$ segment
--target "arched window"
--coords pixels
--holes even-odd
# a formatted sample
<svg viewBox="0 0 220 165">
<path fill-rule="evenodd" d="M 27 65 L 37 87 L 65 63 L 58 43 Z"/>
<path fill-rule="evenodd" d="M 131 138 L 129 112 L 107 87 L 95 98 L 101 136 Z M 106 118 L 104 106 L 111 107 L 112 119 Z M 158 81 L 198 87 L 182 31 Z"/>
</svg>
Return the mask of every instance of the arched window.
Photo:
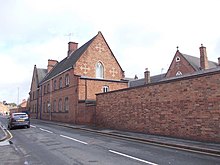
<svg viewBox="0 0 220 165">
<path fill-rule="evenodd" d="M 103 85 L 103 91 L 104 93 L 109 91 L 109 86 L 105 85 L 104 87 Z"/>
<path fill-rule="evenodd" d="M 56 90 L 57 86 L 56 80 L 54 80 L 54 84 L 53 88 L 54 86 L 54 92 Z"/>
<path fill-rule="evenodd" d="M 183 72 L 179 71 L 176 73 L 176 76 L 179 76 L 183 74 L 181 73 Z"/>
<path fill-rule="evenodd" d="M 59 87 L 61 90 L 62 86 L 62 76 L 59 80 Z"/>
<path fill-rule="evenodd" d="M 96 65 L 96 78 L 104 78 L 104 68 L 101 62 L 98 62 Z"/>
<path fill-rule="evenodd" d="M 67 96 L 65 99 L 64 106 L 64 110 L 65 112 L 69 111 L 69 100 Z"/>
<path fill-rule="evenodd" d="M 62 99 L 59 99 L 58 106 L 58 111 L 61 112 L 62 110 Z"/>
<path fill-rule="evenodd" d="M 53 103 L 53 112 L 56 112 L 56 100 L 54 100 Z"/>
<path fill-rule="evenodd" d="M 69 74 L 65 75 L 65 86 L 68 86 L 69 84 Z"/>
</svg>

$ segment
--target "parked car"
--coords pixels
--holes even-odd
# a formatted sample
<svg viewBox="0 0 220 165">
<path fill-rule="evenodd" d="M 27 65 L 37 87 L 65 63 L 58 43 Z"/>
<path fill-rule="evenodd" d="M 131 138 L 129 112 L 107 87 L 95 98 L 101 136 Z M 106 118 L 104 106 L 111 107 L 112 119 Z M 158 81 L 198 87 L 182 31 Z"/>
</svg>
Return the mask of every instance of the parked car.
<svg viewBox="0 0 220 165">
<path fill-rule="evenodd" d="M 23 127 L 30 128 L 30 120 L 29 116 L 25 113 L 21 112 L 17 113 L 11 113 L 9 118 L 8 125 L 8 129 L 11 129 L 15 127 Z"/>
</svg>

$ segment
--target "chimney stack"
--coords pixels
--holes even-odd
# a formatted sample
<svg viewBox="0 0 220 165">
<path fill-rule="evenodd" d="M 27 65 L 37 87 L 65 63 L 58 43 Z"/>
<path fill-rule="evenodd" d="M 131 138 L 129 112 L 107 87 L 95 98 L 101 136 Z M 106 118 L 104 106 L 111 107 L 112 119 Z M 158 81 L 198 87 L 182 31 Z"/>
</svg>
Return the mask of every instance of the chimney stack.
<svg viewBox="0 0 220 165">
<path fill-rule="evenodd" d="M 220 56 L 218 59 L 218 64 L 220 67 Z"/>
<path fill-rule="evenodd" d="M 48 61 L 47 72 L 49 73 L 58 62 L 57 60 L 48 59 Z"/>
<path fill-rule="evenodd" d="M 74 42 L 69 42 L 68 45 L 68 54 L 67 52 L 68 58 L 71 54 L 72 53 L 78 49 L 78 43 Z"/>
<path fill-rule="evenodd" d="M 206 47 L 203 46 L 203 44 L 201 44 L 200 51 L 200 66 L 202 70 L 207 69 L 209 68 L 208 61 L 207 52 L 206 51 Z"/>
<path fill-rule="evenodd" d="M 150 71 L 148 71 L 148 68 L 146 68 L 144 74 L 145 84 L 151 83 L 150 82 Z"/>
</svg>

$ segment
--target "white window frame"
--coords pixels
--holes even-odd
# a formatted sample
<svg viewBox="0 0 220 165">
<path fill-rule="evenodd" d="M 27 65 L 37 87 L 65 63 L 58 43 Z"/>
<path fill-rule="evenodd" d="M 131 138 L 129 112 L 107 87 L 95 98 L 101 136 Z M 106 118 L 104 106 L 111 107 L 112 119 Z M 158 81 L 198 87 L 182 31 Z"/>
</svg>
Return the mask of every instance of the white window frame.
<svg viewBox="0 0 220 165">
<path fill-rule="evenodd" d="M 181 71 L 177 71 L 176 74 L 176 76 L 181 76 L 182 74 L 182 72 Z"/>
<path fill-rule="evenodd" d="M 109 91 L 109 86 L 105 85 L 104 85 L 102 89 L 103 91 L 103 93 L 105 93 Z"/>
<path fill-rule="evenodd" d="M 180 61 L 180 57 L 178 55 L 176 58 L 176 62 L 179 62 Z"/>
</svg>

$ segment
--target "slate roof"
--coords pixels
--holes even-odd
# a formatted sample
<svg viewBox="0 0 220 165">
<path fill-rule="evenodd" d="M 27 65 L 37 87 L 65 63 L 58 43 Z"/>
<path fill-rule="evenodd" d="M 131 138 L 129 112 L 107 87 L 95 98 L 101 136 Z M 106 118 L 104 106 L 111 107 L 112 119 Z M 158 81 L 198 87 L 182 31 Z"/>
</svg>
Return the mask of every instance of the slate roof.
<svg viewBox="0 0 220 165">
<path fill-rule="evenodd" d="M 140 86 L 145 84 L 145 80 L 143 77 L 142 79 L 134 80 L 129 81 L 129 87 L 135 87 Z M 155 83 L 161 81 L 164 77 L 165 79 L 165 75 L 167 74 L 162 74 L 153 76 L 150 77 L 151 83 Z"/>
<path fill-rule="evenodd" d="M 39 69 L 41 68 L 37 69 L 38 81 L 40 83 L 46 75 L 47 73 L 47 69 Z"/>
<path fill-rule="evenodd" d="M 189 55 L 183 54 L 181 53 L 182 56 L 191 64 L 193 68 L 197 71 L 201 70 L 200 67 L 200 58 Z M 219 65 L 217 63 L 210 61 L 208 61 L 209 67 L 209 69 L 217 67 Z"/>
<path fill-rule="evenodd" d="M 46 76 L 41 83 L 42 83 L 48 80 L 62 72 L 69 69 L 73 67 L 73 66 L 81 56 L 87 49 L 92 42 L 95 38 L 97 35 L 90 40 L 75 51 L 68 57 L 64 58 L 61 62 L 57 63 L 51 71 Z"/>
</svg>

